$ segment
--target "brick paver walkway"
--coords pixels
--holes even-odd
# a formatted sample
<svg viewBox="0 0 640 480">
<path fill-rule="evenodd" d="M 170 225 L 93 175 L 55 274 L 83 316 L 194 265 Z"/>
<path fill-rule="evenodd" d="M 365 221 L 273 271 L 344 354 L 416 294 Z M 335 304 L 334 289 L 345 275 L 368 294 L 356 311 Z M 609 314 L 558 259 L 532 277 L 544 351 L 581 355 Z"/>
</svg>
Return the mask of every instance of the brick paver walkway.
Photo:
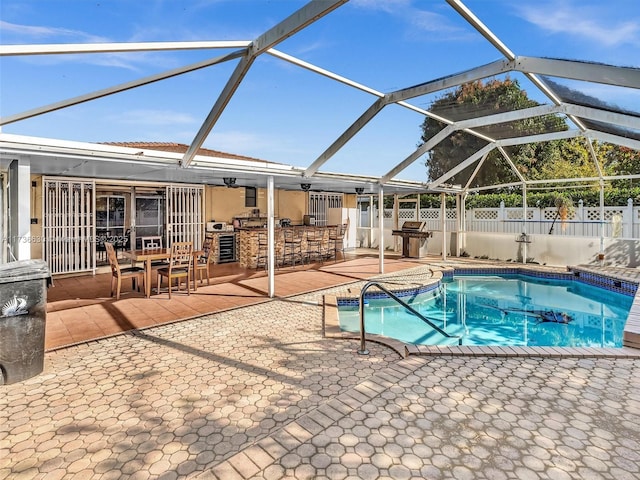
<svg viewBox="0 0 640 480">
<path fill-rule="evenodd" d="M 370 356 L 357 356 L 358 342 L 323 338 L 321 291 L 116 336 L 47 353 L 45 373 L 25 382 L 0 387 L 0 479 L 206 478 L 237 479 L 321 478 L 336 479 L 418 478 L 451 479 L 640 479 L 640 360 L 601 358 L 400 357 L 389 348 L 369 342 Z"/>
</svg>

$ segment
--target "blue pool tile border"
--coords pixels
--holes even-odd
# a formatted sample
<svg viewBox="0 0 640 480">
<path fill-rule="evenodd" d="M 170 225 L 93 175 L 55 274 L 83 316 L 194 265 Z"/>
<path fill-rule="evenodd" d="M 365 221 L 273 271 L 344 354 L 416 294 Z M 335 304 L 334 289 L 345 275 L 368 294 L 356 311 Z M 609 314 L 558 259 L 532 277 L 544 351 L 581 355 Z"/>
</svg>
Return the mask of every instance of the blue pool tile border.
<svg viewBox="0 0 640 480">
<path fill-rule="evenodd" d="M 419 286 L 397 290 L 393 288 L 393 293 L 399 297 L 413 296 L 438 289 L 440 285 L 440 281 L 427 285 Z M 359 306 L 359 297 L 337 297 L 338 306 Z M 385 292 L 379 291 L 370 291 L 365 294 L 365 299 L 382 299 L 389 298 Z"/>
<path fill-rule="evenodd" d="M 635 296 L 638 289 L 638 283 L 609 276 L 582 269 L 576 268 L 571 270 L 576 281 L 597 286 L 605 289 L 630 296 Z"/>
<path fill-rule="evenodd" d="M 550 272 L 526 268 L 457 268 L 443 272 L 443 278 L 449 278 L 455 275 L 502 274 L 513 274 L 537 278 L 574 281 L 602 288 L 611 291 L 629 296 L 635 296 L 638 288 L 638 283 L 591 271 L 575 267 L 565 272 Z"/>
<path fill-rule="evenodd" d="M 519 275 L 547 279 L 573 281 L 590 285 L 632 297 L 636 295 L 638 288 L 638 283 L 595 272 L 577 267 L 573 267 L 567 271 L 547 271 L 524 267 L 457 267 L 442 271 L 442 278 L 452 278 L 453 276 L 490 274 L 495 275 Z M 438 281 L 430 284 L 392 291 L 399 297 L 412 296 L 438 289 L 442 282 Z M 359 297 L 337 297 L 337 306 L 359 306 Z M 383 291 L 370 291 L 365 294 L 365 299 L 383 299 L 388 297 Z"/>
</svg>

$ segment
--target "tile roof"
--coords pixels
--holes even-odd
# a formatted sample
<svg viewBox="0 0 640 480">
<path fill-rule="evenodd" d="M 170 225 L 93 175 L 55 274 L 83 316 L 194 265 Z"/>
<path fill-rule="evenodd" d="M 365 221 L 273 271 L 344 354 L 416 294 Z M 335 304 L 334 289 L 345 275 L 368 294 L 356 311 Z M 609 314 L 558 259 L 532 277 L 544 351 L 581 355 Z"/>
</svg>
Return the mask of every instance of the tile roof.
<svg viewBox="0 0 640 480">
<path fill-rule="evenodd" d="M 172 142 L 100 142 L 101 144 L 108 145 L 131 148 L 155 150 L 167 152 L 180 153 L 185 153 L 189 146 L 189 145 Z M 221 157 L 230 159 L 254 161 L 270 163 L 277 163 L 251 157 L 223 152 L 204 148 L 200 148 L 197 153 L 199 155 L 215 157 Z"/>
</svg>

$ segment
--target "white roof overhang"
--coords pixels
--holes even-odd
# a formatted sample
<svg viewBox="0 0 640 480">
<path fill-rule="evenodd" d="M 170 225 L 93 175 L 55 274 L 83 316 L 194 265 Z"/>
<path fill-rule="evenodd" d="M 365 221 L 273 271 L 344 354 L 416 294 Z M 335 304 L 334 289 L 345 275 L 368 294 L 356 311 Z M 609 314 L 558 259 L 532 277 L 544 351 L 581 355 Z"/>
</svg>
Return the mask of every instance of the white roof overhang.
<svg viewBox="0 0 640 480">
<path fill-rule="evenodd" d="M 312 191 L 355 193 L 355 187 L 363 188 L 365 193 L 378 193 L 379 178 L 370 176 L 327 172 L 319 172 L 313 179 L 303 178 L 304 169 L 294 166 L 262 161 L 200 155 L 195 156 L 190 168 L 182 168 L 181 163 L 183 155 L 179 153 L 119 146 L 58 140 L 0 133 L 0 167 L 7 168 L 9 162 L 15 159 L 29 160 L 32 174 L 57 175 L 138 181 L 177 182 L 214 185 L 224 185 L 223 177 L 236 177 L 238 186 L 265 187 L 269 176 L 273 176 L 276 188 L 300 191 L 301 183 L 310 183 Z M 385 192 L 402 194 L 426 191 L 426 183 L 396 180 L 385 186 Z"/>
</svg>

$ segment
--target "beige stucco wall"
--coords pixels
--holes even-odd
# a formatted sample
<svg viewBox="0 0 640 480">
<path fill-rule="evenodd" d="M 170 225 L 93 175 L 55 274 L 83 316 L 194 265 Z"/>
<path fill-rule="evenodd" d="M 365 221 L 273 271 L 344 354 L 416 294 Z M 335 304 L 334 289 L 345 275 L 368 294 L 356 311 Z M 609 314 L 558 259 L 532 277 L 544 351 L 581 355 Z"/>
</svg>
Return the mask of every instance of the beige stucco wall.
<svg viewBox="0 0 640 480">
<path fill-rule="evenodd" d="M 344 194 L 343 199 L 343 207 L 346 208 L 357 208 L 357 195 L 355 194 Z"/>
<path fill-rule="evenodd" d="M 275 207 L 276 211 L 274 214 L 278 218 L 290 218 L 293 224 L 301 224 L 304 216 L 306 213 L 306 207 L 308 200 L 308 193 L 301 191 L 283 191 L 278 191 L 279 195 L 275 200 Z"/>
<path fill-rule="evenodd" d="M 207 222 L 212 220 L 230 223 L 234 217 L 242 217 L 251 216 L 253 207 L 245 207 L 245 188 L 241 187 L 235 188 L 230 188 L 222 186 L 206 186 L 205 191 L 205 218 Z M 276 218 L 290 218 L 293 223 L 301 223 L 306 211 L 308 193 L 300 191 L 288 191 L 275 189 L 274 194 L 274 214 Z M 267 214 L 267 191 L 263 188 L 257 188 L 257 207 L 263 217 Z M 353 203 L 355 207 L 355 197 Z"/>
</svg>

